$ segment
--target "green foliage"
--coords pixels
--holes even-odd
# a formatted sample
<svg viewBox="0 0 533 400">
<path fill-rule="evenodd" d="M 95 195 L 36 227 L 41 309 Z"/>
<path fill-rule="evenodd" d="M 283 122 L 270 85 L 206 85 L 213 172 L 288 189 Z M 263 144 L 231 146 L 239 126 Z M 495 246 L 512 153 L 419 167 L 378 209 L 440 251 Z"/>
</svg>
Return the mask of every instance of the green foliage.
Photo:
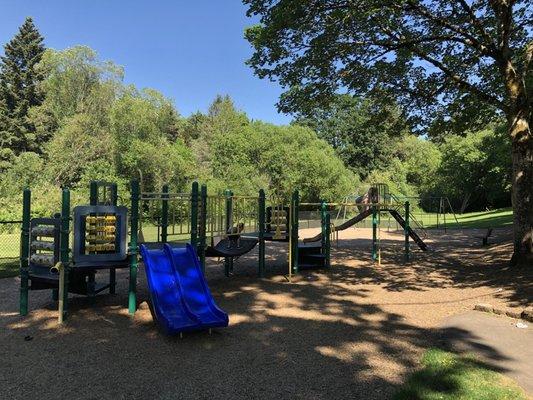
<svg viewBox="0 0 533 400">
<path fill-rule="evenodd" d="M 509 4 L 505 2 L 457 2 L 453 0 L 401 1 L 362 0 L 355 2 L 340 2 L 329 0 L 318 2 L 287 0 L 242 0 L 248 7 L 248 15 L 257 18 L 260 23 L 245 30 L 245 36 L 254 48 L 254 53 L 248 63 L 259 77 L 277 80 L 287 90 L 280 98 L 279 109 L 289 112 L 308 112 L 332 102 L 340 89 L 359 96 L 371 94 L 378 99 L 390 98 L 400 102 L 411 118 L 413 128 L 427 126 L 437 118 L 444 121 L 454 118 L 458 109 L 466 105 L 470 115 L 475 117 L 475 112 L 493 116 L 496 109 L 508 113 L 512 106 L 524 106 L 519 97 L 512 99 L 505 85 L 515 76 L 526 77 L 529 65 L 526 47 L 533 37 L 533 31 L 528 28 L 532 19 L 532 10 L 527 0 L 518 0 Z M 479 118 L 472 118 L 474 125 L 469 128 L 479 128 Z M 506 73 L 505 65 L 512 67 L 516 75 Z M 515 81 L 517 90 L 523 90 L 524 83 Z M 487 118 L 481 118 L 481 126 L 487 122 Z"/>
<path fill-rule="evenodd" d="M 145 190 L 159 188 L 165 183 L 174 184 L 179 190 L 187 182 L 194 167 L 192 152 L 187 148 L 181 139 L 177 139 L 178 116 L 170 101 L 154 90 L 145 90 L 140 92 L 131 87 L 115 102 L 109 113 L 110 123 L 109 129 L 112 135 L 111 142 L 115 144 L 114 159 L 118 176 L 138 177 L 141 170 Z"/>
<path fill-rule="evenodd" d="M 294 189 L 298 189 L 303 200 L 308 201 L 331 200 L 341 198 L 352 192 L 358 181 L 354 174 L 347 169 L 331 147 L 324 141 L 319 139 L 314 131 L 308 128 L 295 125 L 278 127 L 268 124 L 257 122 L 252 125 L 259 134 L 258 138 L 260 142 L 257 147 L 258 151 L 253 157 L 258 160 L 257 170 L 262 171 L 267 174 L 270 182 L 269 189 L 287 198 Z"/>
<path fill-rule="evenodd" d="M 191 131 L 185 130 L 182 134 L 192 139 L 192 147 L 200 166 L 198 178 L 206 180 L 212 191 L 219 191 L 230 187 L 236 194 L 254 194 L 262 187 L 272 193 L 286 197 L 297 187 L 300 191 L 304 200 L 315 201 L 322 199 L 331 199 L 348 194 L 355 185 L 355 177 L 346 168 L 329 145 L 318 137 L 311 129 L 295 125 L 291 126 L 277 126 L 260 122 L 250 122 L 244 113 L 236 110 L 230 98 L 218 96 L 212 104 L 207 114 L 203 116 L 196 114 L 192 116 L 193 122 L 182 126 L 188 126 Z"/>
<path fill-rule="evenodd" d="M 38 126 L 44 129 L 57 127 L 65 119 L 79 113 L 87 114 L 97 118 L 97 122 L 101 125 L 105 124 L 108 111 L 122 87 L 123 69 L 108 61 L 100 62 L 95 51 L 85 46 L 77 46 L 61 51 L 57 51 L 50 49 L 46 51 L 41 62 L 37 67 L 47 76 L 42 86 L 46 94 L 45 102 L 35 111 L 33 118 L 40 122 Z"/>
<path fill-rule="evenodd" d="M 50 179 L 55 185 L 69 187 L 75 186 L 80 179 L 87 167 L 93 162 L 101 160 L 112 160 L 114 152 L 112 136 L 97 123 L 90 115 L 80 113 L 68 118 L 63 121 L 61 128 L 56 132 L 53 138 L 47 146 L 46 151 L 48 158 L 47 171 L 50 175 Z"/>
<path fill-rule="evenodd" d="M 0 168 L 2 168 L 13 159 L 13 157 L 25 151 L 39 151 L 39 144 L 43 139 L 35 134 L 35 130 L 28 117 L 29 108 L 39 105 L 44 97 L 39 85 L 45 76 L 36 67 L 40 61 L 44 52 L 43 38 L 35 26 L 31 18 L 27 18 L 11 41 L 5 45 L 5 53 L 0 59 L 0 143 L 1 147 L 0 158 Z"/>
<path fill-rule="evenodd" d="M 402 135 L 406 134 L 406 124 L 397 108 L 393 105 L 377 107 L 377 102 L 370 99 L 360 99 L 347 95 L 337 95 L 328 107 L 313 110 L 310 114 L 297 116 L 296 123 L 311 127 L 336 150 L 340 157 L 350 169 L 364 178 L 372 171 L 384 169 L 390 164 L 394 149 L 394 144 Z"/>
<path fill-rule="evenodd" d="M 407 135 L 397 145 L 395 151 L 395 157 L 400 161 L 404 168 L 405 178 L 406 182 L 415 187 L 422 193 L 428 192 L 436 177 L 438 169 L 441 163 L 441 153 L 437 146 L 432 142 L 412 135 Z"/>
<path fill-rule="evenodd" d="M 481 131 L 469 133 L 464 137 L 453 135 L 447 138 L 441 148 L 442 154 L 442 163 L 438 170 L 438 178 L 435 182 L 434 192 L 446 193 L 455 203 L 463 211 L 470 206 L 477 208 L 481 205 L 492 207 L 508 206 L 511 187 L 511 163 L 508 156 L 511 152 L 510 142 L 502 128 L 488 128 Z"/>
<path fill-rule="evenodd" d="M 403 195 L 449 195 L 455 199 L 464 196 L 460 185 L 466 182 L 480 193 L 485 186 L 491 188 L 490 194 L 472 204 L 477 208 L 508 204 L 509 167 L 506 161 L 509 148 L 500 131 L 489 130 L 451 139 L 440 147 L 429 141 L 409 134 L 401 114 L 393 102 L 386 105 L 376 99 L 368 100 L 338 95 L 332 105 L 298 117 L 290 126 L 278 126 L 249 119 L 244 112 L 237 110 L 229 96 L 217 96 L 206 113 L 198 112 L 186 118 L 180 117 L 171 101 L 155 90 L 140 90 L 122 83 L 123 70 L 110 62 L 102 62 L 91 49 L 79 46 L 63 51 L 47 50 L 37 68 L 46 75 L 42 87 L 46 96 L 41 104 L 28 109 L 28 117 L 40 137 L 46 139 L 37 152 L 26 152 L 19 155 L 9 154 L 0 177 L 0 218 L 20 219 L 21 192 L 26 185 L 33 189 L 33 215 L 49 216 L 59 208 L 60 187 L 72 187 L 73 204 L 87 202 L 87 187 L 91 180 L 117 181 L 124 200 L 130 179 L 142 177 L 144 191 L 159 191 L 163 184 L 169 183 L 173 191 L 189 190 L 192 179 L 207 183 L 211 193 L 219 193 L 228 187 L 237 194 L 250 195 L 261 189 L 288 198 L 294 189 L 299 189 L 303 201 L 337 201 L 352 193 L 365 191 L 372 183 L 386 182 L 393 192 Z M 360 184 L 359 176 L 366 179 Z"/>
</svg>

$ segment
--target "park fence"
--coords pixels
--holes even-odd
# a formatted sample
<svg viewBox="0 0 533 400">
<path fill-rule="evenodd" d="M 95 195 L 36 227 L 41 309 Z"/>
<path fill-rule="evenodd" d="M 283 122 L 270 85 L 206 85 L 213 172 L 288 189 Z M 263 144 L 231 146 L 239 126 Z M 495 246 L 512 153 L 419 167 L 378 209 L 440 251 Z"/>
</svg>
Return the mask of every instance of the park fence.
<svg viewBox="0 0 533 400">
<path fill-rule="evenodd" d="M 0 221 L 0 270 L 7 265 L 16 265 L 18 262 L 20 246 L 20 232 L 22 221 Z"/>
</svg>

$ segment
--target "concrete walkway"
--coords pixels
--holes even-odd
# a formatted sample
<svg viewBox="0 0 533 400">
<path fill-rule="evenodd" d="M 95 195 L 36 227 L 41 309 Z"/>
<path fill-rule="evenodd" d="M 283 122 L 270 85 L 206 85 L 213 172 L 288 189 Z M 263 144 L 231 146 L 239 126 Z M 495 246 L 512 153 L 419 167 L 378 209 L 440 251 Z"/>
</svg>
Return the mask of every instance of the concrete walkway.
<svg viewBox="0 0 533 400">
<path fill-rule="evenodd" d="M 444 321 L 442 337 L 443 342 L 454 350 L 471 352 L 476 354 L 483 361 L 498 371 L 516 380 L 519 385 L 530 394 L 533 394 L 533 323 L 524 322 L 529 326 L 525 329 L 516 328 L 516 324 L 521 321 L 506 317 L 494 315 L 476 311 L 471 311 L 464 314 L 452 316 Z"/>
</svg>

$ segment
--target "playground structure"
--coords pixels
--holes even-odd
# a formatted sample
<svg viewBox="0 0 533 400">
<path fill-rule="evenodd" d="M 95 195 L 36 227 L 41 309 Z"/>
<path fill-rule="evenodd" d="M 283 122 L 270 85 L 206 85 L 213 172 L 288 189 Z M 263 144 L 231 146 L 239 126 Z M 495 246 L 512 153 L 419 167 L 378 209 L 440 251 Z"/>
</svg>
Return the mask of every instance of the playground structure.
<svg viewBox="0 0 533 400">
<path fill-rule="evenodd" d="M 405 260 L 409 260 L 411 237 L 424 252 L 428 248 L 410 225 L 409 203 L 394 203 L 385 186 L 374 186 L 369 192 L 364 202 L 348 203 L 300 203 L 299 191 L 294 191 L 288 203 L 277 196 L 266 197 L 262 189 L 257 196 L 237 196 L 227 189 L 222 195 L 208 195 L 207 186 L 193 182 L 191 193 L 171 193 L 167 184 L 158 192 L 141 192 L 137 181 L 131 181 L 131 208 L 117 205 L 117 184 L 95 181 L 90 184 L 90 204 L 77 206 L 71 209 L 69 189 L 63 189 L 61 213 L 51 218 L 31 218 L 31 190 L 24 190 L 21 259 L 20 315 L 27 315 L 29 290 L 52 290 L 53 298 L 58 301 L 60 323 L 66 314 L 69 293 L 92 297 L 108 289 L 111 294 L 115 293 L 117 268 L 129 268 L 128 310 L 133 315 L 136 310 L 136 293 L 138 246 L 144 263 L 154 315 L 162 329 L 169 334 L 228 326 L 228 316 L 215 304 L 204 277 L 206 257 L 223 258 L 225 275 L 229 276 L 233 271 L 235 259 L 258 247 L 258 276 L 263 277 L 265 273 L 265 242 L 272 241 L 288 243 L 288 279 L 302 270 L 310 268 L 329 268 L 331 264 L 331 242 L 337 233 L 372 215 L 372 260 L 380 261 L 379 225 L 382 213 L 386 212 L 393 216 L 405 231 Z M 301 209 L 318 211 L 320 215 L 320 234 L 301 240 L 299 236 L 300 213 Z M 331 223 L 330 209 L 337 206 L 356 207 L 358 214 L 338 226 Z M 98 286 L 95 275 L 102 270 L 109 270 L 109 282 Z M 151 240 L 145 240 L 144 230 L 151 230 Z"/>
<path fill-rule="evenodd" d="M 417 231 L 425 237 L 425 231 L 411 213 L 408 202 L 395 202 L 386 185 L 380 184 L 374 185 L 369 191 L 364 202 L 344 203 L 300 203 L 298 191 L 294 192 L 289 202 L 284 201 L 278 196 L 273 196 L 267 199 L 263 190 L 259 191 L 258 196 L 236 196 L 228 189 L 221 195 L 207 195 L 207 185 L 200 186 L 194 182 L 190 194 L 170 193 L 165 185 L 160 193 L 141 193 L 141 201 L 158 201 L 157 217 L 151 219 L 157 231 L 157 237 L 152 241 L 147 241 L 147 246 L 162 248 L 165 243 L 188 242 L 197 250 L 202 270 L 205 271 L 205 263 L 206 257 L 224 258 L 225 275 L 229 276 L 233 271 L 235 259 L 251 251 L 258 245 L 258 276 L 263 278 L 265 271 L 265 241 L 288 242 L 288 275 L 297 274 L 300 269 L 313 268 L 328 268 L 331 262 L 330 257 L 331 241 L 338 237 L 338 232 L 353 226 L 372 215 L 372 260 L 380 262 L 380 237 L 379 232 L 382 214 L 390 215 L 403 228 L 405 235 L 404 258 L 408 261 L 410 257 L 410 238 L 414 240 L 422 251 L 427 251 L 427 246 Z M 307 210 L 313 209 L 320 213 L 320 234 L 300 240 L 299 234 L 300 208 Z M 331 209 L 337 207 L 352 207 L 358 211 L 356 215 L 337 226 L 331 223 Z M 180 219 L 175 217 L 169 210 L 187 210 Z M 176 241 L 167 240 L 174 234 Z M 145 237 L 141 230 L 138 237 Z M 155 209 L 148 207 L 141 207 L 141 209 Z M 141 214 L 141 222 L 145 219 Z"/>
<path fill-rule="evenodd" d="M 134 180 L 131 187 L 132 197 L 129 219 L 131 228 L 129 246 L 127 245 L 128 225 L 128 208 L 117 205 L 117 184 L 93 181 L 90 186 L 90 205 L 78 206 L 71 209 L 69 189 L 63 189 L 61 211 L 52 218 L 31 218 L 31 190 L 25 189 L 23 195 L 23 219 L 21 237 L 21 259 L 20 315 L 26 315 L 28 311 L 29 290 L 52 290 L 53 300 L 59 300 L 60 322 L 68 309 L 68 294 L 73 293 L 93 298 L 97 294 L 108 289 L 110 294 L 115 294 L 116 268 L 129 268 L 129 311 L 132 315 L 136 309 L 137 251 L 137 216 L 138 204 L 135 193 L 138 192 L 138 185 Z M 97 271 L 109 270 L 109 283 L 98 285 L 96 281 Z M 71 239 L 70 222 L 73 221 L 73 236 Z"/>
<path fill-rule="evenodd" d="M 276 195 L 267 198 L 264 191 L 260 190 L 257 196 L 235 196 L 230 190 L 226 190 L 223 195 L 207 195 L 207 185 L 200 186 L 194 182 L 190 194 L 170 193 L 166 184 L 159 193 L 140 193 L 141 210 L 155 210 L 155 218 L 145 217 L 141 211 L 139 237 L 144 239 L 146 235 L 142 230 L 145 225 L 142 221 L 150 220 L 153 227 L 157 232 L 157 236 L 150 241 L 143 241 L 147 248 L 162 248 L 167 243 L 178 245 L 183 242 L 189 242 L 197 251 L 201 268 L 205 272 L 205 260 L 209 257 L 224 258 L 225 275 L 229 276 L 233 271 L 235 259 L 249 252 L 258 246 L 258 277 L 265 277 L 265 245 L 267 241 L 285 242 L 289 243 L 289 276 L 298 272 L 299 268 L 329 267 L 330 261 L 330 226 L 329 217 L 324 206 L 321 221 L 322 230 L 325 234 L 324 239 L 318 239 L 315 244 L 299 243 L 298 230 L 298 210 L 299 194 L 295 191 L 289 204 Z M 175 218 L 172 210 L 188 210 L 179 218 Z M 143 202 L 157 202 L 160 206 L 143 206 Z M 320 208 L 323 203 L 316 203 Z M 173 235 L 175 240 L 169 240 Z"/>
<path fill-rule="evenodd" d="M 427 237 L 428 229 L 443 229 L 446 233 L 451 221 L 455 227 L 462 228 L 454 209 L 448 197 L 442 196 L 438 197 L 424 196 L 408 196 L 398 195 L 390 192 L 386 184 L 375 184 L 371 187 L 380 188 L 382 192 L 380 200 L 375 202 L 384 202 L 405 203 L 407 200 L 410 204 L 411 221 L 421 233 L 423 237 Z M 368 195 L 368 191 L 361 195 L 356 193 L 346 196 L 341 204 L 336 208 L 336 212 L 332 214 L 332 219 L 336 224 L 341 224 L 347 221 L 353 213 L 354 203 L 363 203 L 365 199 Z M 401 227 L 391 215 L 385 215 L 381 224 L 389 231 L 394 228 L 397 230 Z M 365 225 L 364 221 L 357 227 L 371 227 L 371 225 Z"/>
</svg>

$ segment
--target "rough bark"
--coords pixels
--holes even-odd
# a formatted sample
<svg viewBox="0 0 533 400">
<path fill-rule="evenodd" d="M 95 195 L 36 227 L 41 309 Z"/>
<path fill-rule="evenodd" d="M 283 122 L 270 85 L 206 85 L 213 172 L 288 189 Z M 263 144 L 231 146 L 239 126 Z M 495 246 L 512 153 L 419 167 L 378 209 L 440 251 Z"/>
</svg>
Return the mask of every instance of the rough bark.
<svg viewBox="0 0 533 400">
<path fill-rule="evenodd" d="M 526 266 L 533 267 L 533 139 L 527 116 L 527 106 L 525 110 L 521 110 L 509 118 L 509 133 L 512 139 L 513 183 L 512 191 L 514 240 L 514 252 L 510 263 L 515 266 Z"/>
</svg>

